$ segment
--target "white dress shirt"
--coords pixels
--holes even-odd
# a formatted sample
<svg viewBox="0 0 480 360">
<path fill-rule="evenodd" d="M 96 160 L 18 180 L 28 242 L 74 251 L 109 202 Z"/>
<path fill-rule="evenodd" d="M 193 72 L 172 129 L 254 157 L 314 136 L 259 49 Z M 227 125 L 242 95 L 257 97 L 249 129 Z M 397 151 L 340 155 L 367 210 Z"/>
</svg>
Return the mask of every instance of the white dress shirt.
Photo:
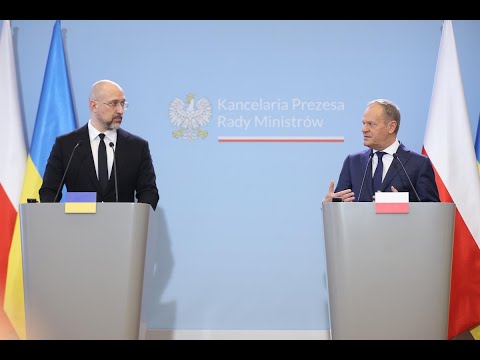
<svg viewBox="0 0 480 360">
<path fill-rule="evenodd" d="M 393 154 L 396 153 L 400 144 L 397 138 L 392 144 L 382 151 L 385 153 L 382 158 L 383 165 L 382 182 L 388 170 L 393 161 Z M 372 178 L 374 174 L 378 163 L 378 158 L 375 154 L 376 154 L 377 150 L 373 150 L 374 152 L 374 155 L 372 159 Z"/>
<path fill-rule="evenodd" d="M 116 130 L 109 130 L 104 132 L 105 136 L 104 140 L 106 147 L 107 151 L 107 155 L 108 175 L 110 179 L 112 169 L 114 156 L 113 149 L 108 145 L 113 142 L 115 149 L 116 147 L 117 134 Z M 95 129 L 91 123 L 91 120 L 89 120 L 88 125 L 89 135 L 91 148 L 95 166 L 98 179 L 98 150 L 100 138 L 98 135 L 101 133 L 96 129 Z"/>
</svg>

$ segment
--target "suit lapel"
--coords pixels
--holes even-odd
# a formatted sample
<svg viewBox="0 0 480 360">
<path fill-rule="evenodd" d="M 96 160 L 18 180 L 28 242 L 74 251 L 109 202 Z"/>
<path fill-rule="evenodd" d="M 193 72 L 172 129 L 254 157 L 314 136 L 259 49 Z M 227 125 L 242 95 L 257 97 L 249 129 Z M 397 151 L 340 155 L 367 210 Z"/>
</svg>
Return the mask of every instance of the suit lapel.
<svg viewBox="0 0 480 360">
<path fill-rule="evenodd" d="M 97 177 L 95 166 L 92 153 L 89 135 L 88 128 L 86 124 L 83 130 L 82 128 L 81 138 L 85 146 L 82 146 L 81 159 L 81 167 L 89 176 L 91 181 L 95 186 L 97 192 L 100 192 L 100 184 Z"/>
<path fill-rule="evenodd" d="M 116 172 L 117 170 L 116 176 L 117 174 L 117 185 L 119 185 L 118 181 L 123 178 L 122 177 L 122 167 L 124 161 L 128 158 L 128 154 L 124 153 L 125 149 L 126 134 L 121 130 L 123 129 L 118 129 L 117 132 L 117 138 L 115 148 L 115 160 L 117 167 Z M 113 180 L 114 182 L 114 178 L 112 176 Z M 114 183 L 113 181 L 113 185 L 114 187 Z"/>
<path fill-rule="evenodd" d="M 400 169 L 400 165 L 398 164 L 398 160 L 393 159 L 393 161 L 389 168 L 381 185 L 379 191 L 384 191 L 389 188 L 390 185 L 393 179 L 397 176 L 398 172 Z"/>
<path fill-rule="evenodd" d="M 368 150 L 362 155 L 361 164 L 361 169 L 365 169 L 368 164 L 368 168 L 363 171 L 366 171 L 364 183 L 362 193 L 360 196 L 359 201 L 361 201 L 361 199 L 370 199 L 371 202 L 371 200 L 373 195 L 372 176 L 372 161 L 370 161 L 370 155 L 372 150 Z M 363 178 L 363 173 L 361 175 Z"/>
<path fill-rule="evenodd" d="M 122 175 L 128 174 L 128 167 L 132 166 L 129 160 L 131 154 L 128 152 L 126 144 L 127 144 L 129 137 L 128 133 L 121 129 L 117 129 L 117 137 L 115 147 L 115 159 L 116 167 L 117 185 L 119 189 L 122 181 Z M 109 189 L 115 189 L 115 169 L 112 168 L 112 172 L 109 183 Z M 125 172 L 122 171 L 125 170 Z"/>
</svg>

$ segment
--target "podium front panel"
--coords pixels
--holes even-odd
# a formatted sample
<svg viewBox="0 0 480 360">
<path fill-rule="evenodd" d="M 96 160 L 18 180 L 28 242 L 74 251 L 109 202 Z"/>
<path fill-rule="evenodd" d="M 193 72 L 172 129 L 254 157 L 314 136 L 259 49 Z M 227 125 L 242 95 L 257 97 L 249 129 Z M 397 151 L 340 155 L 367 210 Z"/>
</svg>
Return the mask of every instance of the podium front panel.
<svg viewBox="0 0 480 360">
<path fill-rule="evenodd" d="M 375 214 L 375 203 L 328 203 L 323 205 L 323 212 L 332 339 L 447 339 L 448 329 L 449 300 L 455 205 L 447 203 L 410 203 L 410 212 L 406 214 Z"/>
<path fill-rule="evenodd" d="M 64 204 L 40 203 L 35 204 L 22 204 L 20 208 L 27 339 L 138 339 L 145 254 L 150 206 L 146 204 L 122 203 L 98 203 L 96 214 L 64 214 Z"/>
</svg>

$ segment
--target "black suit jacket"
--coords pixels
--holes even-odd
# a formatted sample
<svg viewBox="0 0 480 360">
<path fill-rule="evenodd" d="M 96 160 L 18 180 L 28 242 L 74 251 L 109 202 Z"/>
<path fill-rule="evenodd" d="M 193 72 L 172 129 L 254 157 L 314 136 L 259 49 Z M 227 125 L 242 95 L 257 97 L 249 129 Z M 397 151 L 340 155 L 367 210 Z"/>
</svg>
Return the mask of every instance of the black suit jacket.
<svg viewBox="0 0 480 360">
<path fill-rule="evenodd" d="M 57 137 L 49 157 L 46 167 L 42 185 L 39 192 L 41 202 L 53 202 L 70 157 L 76 144 L 81 143 L 76 149 L 65 177 L 65 184 L 68 192 L 97 192 L 97 202 L 116 202 L 115 187 L 115 170 L 112 169 L 106 193 L 102 193 L 96 173 L 89 137 L 88 126 L 84 126 L 70 133 Z M 134 202 L 135 195 L 138 202 L 150 204 L 155 210 L 159 199 L 158 191 L 156 185 L 156 179 L 149 147 L 147 141 L 122 129 L 118 129 L 115 154 L 119 202 Z M 61 191 L 56 201 L 61 199 Z"/>
<path fill-rule="evenodd" d="M 355 195 L 355 201 L 372 201 L 373 194 L 372 177 L 372 161 L 369 162 L 369 157 L 373 150 L 369 149 L 364 151 L 354 154 L 348 156 L 344 162 L 343 166 L 335 192 L 341 191 L 347 189 L 352 189 Z M 432 165 L 429 158 L 408 149 L 401 143 L 396 153 L 404 166 L 422 202 L 438 202 L 440 201 Z M 385 192 L 390 192 L 392 184 L 399 192 L 409 192 L 409 201 L 414 202 L 418 201 L 405 173 L 397 159 L 393 159 L 393 161 L 387 172 L 379 190 Z M 366 170 L 365 181 L 360 193 L 361 183 Z"/>
</svg>

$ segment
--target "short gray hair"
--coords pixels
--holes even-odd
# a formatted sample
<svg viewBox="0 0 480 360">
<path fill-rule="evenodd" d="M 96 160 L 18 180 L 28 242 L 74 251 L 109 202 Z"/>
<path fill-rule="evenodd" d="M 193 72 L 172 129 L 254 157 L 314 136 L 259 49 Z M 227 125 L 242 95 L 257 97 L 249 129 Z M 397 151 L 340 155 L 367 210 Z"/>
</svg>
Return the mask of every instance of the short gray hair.
<svg viewBox="0 0 480 360">
<path fill-rule="evenodd" d="M 397 135 L 400 125 L 401 116 L 399 107 L 393 102 L 389 100 L 385 99 L 375 99 L 377 100 L 370 101 L 367 105 L 367 107 L 377 104 L 383 107 L 386 116 L 395 121 L 396 121 L 397 125 L 395 132 Z"/>
</svg>

